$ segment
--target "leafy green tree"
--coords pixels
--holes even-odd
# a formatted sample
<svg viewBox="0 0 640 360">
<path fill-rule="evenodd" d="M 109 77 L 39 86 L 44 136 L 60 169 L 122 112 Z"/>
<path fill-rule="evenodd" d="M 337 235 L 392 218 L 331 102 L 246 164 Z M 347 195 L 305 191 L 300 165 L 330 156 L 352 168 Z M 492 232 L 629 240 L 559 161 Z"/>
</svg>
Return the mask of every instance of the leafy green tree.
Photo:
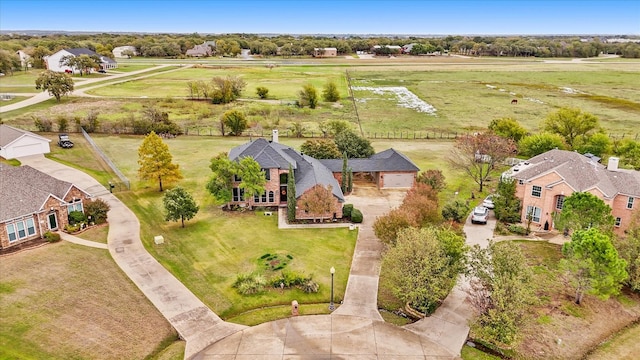
<svg viewBox="0 0 640 360">
<path fill-rule="evenodd" d="M 0 72 L 7 74 L 13 74 L 14 69 L 20 69 L 20 60 L 18 56 L 4 49 L 0 49 Z"/>
<path fill-rule="evenodd" d="M 562 211 L 554 215 L 555 227 L 559 229 L 578 230 L 592 228 L 596 228 L 607 234 L 613 232 L 614 219 L 611 213 L 611 209 L 609 205 L 605 204 L 603 200 L 592 194 L 587 192 L 575 192 L 564 199 Z"/>
<path fill-rule="evenodd" d="M 497 219 L 506 223 L 516 223 L 520 222 L 521 207 L 521 203 L 516 194 L 516 182 L 511 179 L 505 179 L 499 181 L 497 188 L 497 192 L 493 199 L 495 207 L 494 212 Z"/>
<path fill-rule="evenodd" d="M 561 135 L 564 139 L 569 148 L 574 149 L 576 139 L 581 136 L 587 136 L 599 129 L 599 122 L 597 117 L 589 113 L 583 112 L 579 109 L 567 108 L 561 108 L 556 112 L 549 114 L 544 122 L 544 130 L 553 133 Z"/>
<path fill-rule="evenodd" d="M 308 106 L 312 109 L 315 109 L 318 103 L 318 96 L 316 88 L 311 84 L 305 84 L 302 89 L 298 94 L 298 103 L 300 107 Z"/>
<path fill-rule="evenodd" d="M 640 215 L 636 215 L 636 220 L 629 230 L 627 236 L 619 236 L 614 239 L 614 244 L 621 258 L 623 258 L 627 263 L 627 268 L 626 270 L 629 276 L 627 283 L 628 285 L 633 291 L 640 292 L 640 223 L 638 219 Z"/>
<path fill-rule="evenodd" d="M 192 219 L 197 213 L 200 210 L 191 194 L 190 194 L 184 189 L 180 187 L 175 188 L 167 191 L 163 198 L 163 203 L 166 213 L 166 221 L 176 221 L 180 220 L 183 228 L 185 219 L 188 220 Z"/>
<path fill-rule="evenodd" d="M 466 136 L 462 137 L 457 140 L 454 148 L 447 158 L 450 165 L 455 169 L 461 171 L 474 180 L 479 186 L 479 192 L 483 191 L 484 184 L 490 176 L 495 167 L 503 162 L 508 156 L 513 156 L 516 150 L 516 146 L 512 140 L 503 138 L 494 134 L 479 134 L 472 136 Z"/>
<path fill-rule="evenodd" d="M 640 170 L 640 141 L 636 141 L 629 139 L 623 139 L 623 140 L 614 142 L 614 153 L 619 156 L 623 164 L 636 170 Z"/>
<path fill-rule="evenodd" d="M 319 127 L 322 132 L 324 137 L 334 137 L 338 134 L 344 131 L 351 130 L 351 125 L 348 121 L 342 120 L 338 120 L 332 119 L 334 120 L 327 120 L 320 123 Z"/>
<path fill-rule="evenodd" d="M 96 224 L 104 224 L 107 220 L 107 216 L 109 209 L 110 211 L 110 207 L 103 199 L 97 198 L 92 201 L 87 202 L 84 206 L 84 210 L 88 218 L 92 222 Z"/>
<path fill-rule="evenodd" d="M 227 153 L 223 152 L 212 158 L 209 166 L 213 173 L 207 183 L 206 188 L 216 199 L 218 201 L 224 203 L 228 206 L 232 199 L 233 177 L 237 172 L 237 165 L 229 159 Z"/>
<path fill-rule="evenodd" d="M 348 158 L 367 158 L 374 154 L 374 150 L 369 140 L 362 137 L 353 131 L 349 130 L 345 130 L 337 134 L 334 140 L 341 154 L 347 153 L 346 154 Z"/>
<path fill-rule="evenodd" d="M 337 146 L 334 141 L 326 139 L 311 139 L 313 140 L 308 140 L 303 143 L 300 148 L 302 153 L 317 159 L 338 159 L 342 156 Z"/>
<path fill-rule="evenodd" d="M 523 137 L 518 144 L 518 150 L 519 154 L 528 157 L 532 157 L 554 149 L 566 150 L 567 146 L 564 141 L 563 137 L 557 134 L 545 133 L 536 134 Z"/>
<path fill-rule="evenodd" d="M 490 241 L 489 246 L 485 248 L 475 245 L 470 252 L 468 259 L 469 274 L 471 278 L 469 293 L 472 305 L 480 315 L 472 321 L 472 328 L 487 339 L 509 344 L 516 340 L 520 327 L 524 322 L 530 306 L 534 301 L 534 296 L 531 271 L 526 263 L 526 259 L 519 247 L 514 243 L 509 241 L 497 243 Z"/>
<path fill-rule="evenodd" d="M 163 192 L 163 183 L 174 183 L 183 178 L 179 169 L 179 165 L 172 163 L 172 156 L 167 145 L 163 141 L 155 132 L 152 132 L 146 136 L 138 150 L 138 165 L 139 163 L 138 175 L 141 180 L 158 180 L 159 184 L 159 191 Z"/>
<path fill-rule="evenodd" d="M 231 76 L 223 77 L 217 76 L 212 79 L 210 89 L 207 94 L 211 97 L 212 103 L 217 104 L 227 104 L 233 102 L 241 96 L 242 92 L 246 86 L 246 82 L 241 78 L 237 76 Z"/>
<path fill-rule="evenodd" d="M 433 169 L 429 169 L 418 174 L 416 181 L 419 183 L 430 185 L 433 189 L 439 192 L 443 190 L 446 186 L 445 178 L 441 170 Z"/>
<path fill-rule="evenodd" d="M 323 97 L 324 101 L 329 102 L 336 102 L 340 100 L 340 94 L 338 90 L 337 86 L 334 81 L 330 81 L 325 84 L 323 91 Z"/>
<path fill-rule="evenodd" d="M 50 95 L 54 96 L 59 103 L 61 98 L 61 97 L 74 91 L 74 83 L 72 77 L 65 73 L 59 73 L 47 70 L 41 73 L 36 80 L 35 85 L 38 90 L 48 91 Z"/>
<path fill-rule="evenodd" d="M 238 187 L 244 191 L 246 201 L 249 208 L 251 208 L 250 203 L 250 199 L 257 195 L 262 195 L 265 191 L 266 179 L 264 171 L 261 169 L 260 164 L 251 157 L 248 156 L 241 159 L 238 163 L 238 169 L 237 174 L 241 177 L 241 181 Z"/>
<path fill-rule="evenodd" d="M 387 284 L 394 295 L 414 308 L 426 314 L 432 313 L 448 294 L 455 284 L 461 268 L 459 264 L 461 260 L 460 254 L 464 251 L 464 239 L 449 230 L 440 230 L 430 227 L 421 229 L 413 228 L 407 228 L 400 231 L 398 235 L 397 243 L 384 254 L 382 264 L 383 271 L 387 276 Z"/>
<path fill-rule="evenodd" d="M 124 50 L 122 53 L 122 55 L 126 56 L 130 59 L 131 57 L 135 56 L 135 53 L 131 50 Z"/>
<path fill-rule="evenodd" d="M 291 164 L 289 164 L 289 171 L 287 179 L 287 218 L 289 222 L 293 222 L 296 217 L 296 210 L 297 204 L 295 182 L 295 175 Z"/>
<path fill-rule="evenodd" d="M 612 142 L 608 135 L 604 133 L 596 133 L 589 136 L 581 137 L 576 140 L 575 148 L 580 154 L 590 153 L 595 155 L 601 157 L 612 152 Z"/>
<path fill-rule="evenodd" d="M 575 232 L 572 236 L 571 241 L 563 244 L 562 251 L 565 258 L 561 262 L 561 266 L 570 275 L 572 284 L 576 288 L 575 297 L 576 304 L 581 304 L 585 293 L 595 295 L 605 300 L 611 295 L 615 295 L 619 293 L 622 284 L 628 277 L 626 270 L 627 264 L 625 260 L 620 257 L 613 244 L 610 237 L 596 228 L 591 228 L 587 230 L 582 229 Z"/>
<path fill-rule="evenodd" d="M 269 89 L 265 87 L 261 86 L 260 86 L 256 88 L 256 93 L 259 97 L 261 99 L 266 99 L 268 96 Z"/>
<path fill-rule="evenodd" d="M 236 110 L 227 110 L 222 116 L 222 122 L 226 128 L 230 128 L 230 135 L 240 136 L 248 127 L 248 122 L 245 115 L 242 111 Z"/>
<path fill-rule="evenodd" d="M 519 124 L 514 118 L 505 118 L 493 119 L 490 123 L 488 129 L 494 133 L 499 136 L 511 139 L 516 143 L 525 136 L 527 135 L 526 129 Z"/>
<path fill-rule="evenodd" d="M 289 129 L 293 134 L 296 138 L 300 138 L 304 136 L 305 127 L 302 121 L 298 120 L 291 123 Z"/>
<path fill-rule="evenodd" d="M 348 185 L 347 170 L 348 172 L 348 160 L 346 154 L 343 154 L 343 161 L 341 175 L 341 189 L 343 193 L 346 193 Z"/>
<path fill-rule="evenodd" d="M 464 200 L 457 199 L 444 205 L 441 213 L 444 219 L 458 223 L 462 223 L 466 221 L 466 219 L 469 214 L 470 208 Z"/>
</svg>

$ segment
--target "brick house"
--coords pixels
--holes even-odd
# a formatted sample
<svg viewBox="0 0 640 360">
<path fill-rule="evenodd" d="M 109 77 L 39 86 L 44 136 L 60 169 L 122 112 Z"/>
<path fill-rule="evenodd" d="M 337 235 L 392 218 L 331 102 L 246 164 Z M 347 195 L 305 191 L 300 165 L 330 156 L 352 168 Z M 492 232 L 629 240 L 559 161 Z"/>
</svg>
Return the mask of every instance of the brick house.
<svg viewBox="0 0 640 360">
<path fill-rule="evenodd" d="M 325 48 L 314 48 L 313 51 L 313 57 L 336 57 L 337 55 L 337 48 L 332 47 L 329 47 Z"/>
<path fill-rule="evenodd" d="M 285 207 L 287 202 L 289 166 L 294 170 L 296 199 L 300 199 L 302 195 L 316 186 L 330 187 L 337 210 L 335 214 L 326 214 L 325 218 L 342 218 L 342 205 L 345 200 L 340 184 L 343 159 L 316 159 L 301 153 L 288 146 L 278 143 L 278 133 L 275 129 L 272 141 L 260 138 L 234 148 L 229 151 L 229 160 L 236 161 L 248 156 L 257 161 L 265 173 L 266 180 L 265 193 L 252 199 L 245 199 L 243 191 L 238 187 L 242 179 L 235 178 L 230 205 L 237 205 L 244 206 L 248 201 L 251 206 L 270 206 Z M 374 155 L 367 159 L 348 159 L 348 166 L 352 168 L 354 174 L 359 173 L 368 173 L 380 188 L 409 188 L 413 186 L 419 169 L 407 157 L 393 149 L 389 149 Z M 307 214 L 304 209 L 297 209 L 296 219 L 312 219 L 311 214 Z"/>
<path fill-rule="evenodd" d="M 72 211 L 84 211 L 84 206 L 90 199 L 90 195 L 69 182 L 62 181 L 28 166 L 15 167 L 0 163 L 0 222 L 0 249 L 5 249 L 35 239 L 42 238 L 44 233 L 61 229 L 68 224 L 68 214 Z"/>
<path fill-rule="evenodd" d="M 551 150 L 512 167 L 502 176 L 513 178 L 518 182 L 516 188 L 516 196 L 522 201 L 523 207 L 521 215 L 522 222 L 526 222 L 527 214 L 532 213 L 532 222 L 546 229 L 554 229 L 552 214 L 562 211 L 564 199 L 574 192 L 588 192 L 600 198 L 612 208 L 612 214 L 615 219 L 615 233 L 622 234 L 629 228 L 633 214 L 637 212 L 640 205 L 640 172 L 618 168 L 619 158 L 610 157 L 606 167 L 593 159 L 575 152 L 560 150 Z"/>
</svg>

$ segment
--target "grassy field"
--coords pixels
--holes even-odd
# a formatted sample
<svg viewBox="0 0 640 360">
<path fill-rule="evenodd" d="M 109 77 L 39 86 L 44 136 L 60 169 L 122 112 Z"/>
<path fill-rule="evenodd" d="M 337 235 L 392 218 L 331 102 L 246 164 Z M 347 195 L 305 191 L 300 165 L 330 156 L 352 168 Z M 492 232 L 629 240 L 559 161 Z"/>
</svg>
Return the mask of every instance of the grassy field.
<svg viewBox="0 0 640 360">
<path fill-rule="evenodd" d="M 561 107 L 577 107 L 598 116 L 605 131 L 617 135 L 637 136 L 640 125 L 640 62 L 543 62 L 535 60 L 479 59 L 452 59 L 394 62 L 389 59 L 371 62 L 330 60 L 303 65 L 298 63 L 285 64 L 269 69 L 263 63 L 231 62 L 195 66 L 171 72 L 158 72 L 152 77 L 135 79 L 90 90 L 90 94 L 105 97 L 101 99 L 82 99 L 64 98 L 60 104 L 49 103 L 40 110 L 35 108 L 28 115 L 66 114 L 70 117 L 83 116 L 91 109 L 96 109 L 106 131 L 115 131 L 113 123 L 130 121 L 131 116 L 141 116 L 142 105 L 156 105 L 184 128 L 200 128 L 206 134 L 219 132 L 217 123 L 223 112 L 232 108 L 239 108 L 248 114 L 252 131 L 259 133 L 274 128 L 286 131 L 293 122 L 301 122 L 307 129 L 307 135 L 318 132 L 318 123 L 328 119 L 347 120 L 370 137 L 423 137 L 428 134 L 470 132 L 485 129 L 492 119 L 512 116 L 532 132 L 538 131 L 541 121 L 550 113 Z M 167 98 L 188 96 L 187 82 L 197 80 L 208 80 L 215 76 L 241 76 L 248 84 L 242 96 L 252 103 L 240 102 L 229 105 L 212 105 L 207 102 L 189 101 Z M 383 87 L 405 87 L 421 100 L 435 107 L 437 113 L 433 115 L 398 106 L 399 99 L 391 93 L 377 94 L 371 91 L 355 91 L 357 115 L 346 84 L 347 70 L 354 86 Z M 303 84 L 312 83 L 320 90 L 328 80 L 336 81 L 344 99 L 337 104 L 321 102 L 317 109 L 298 109 L 287 104 L 295 100 Z M 30 126 L 33 120 L 23 112 L 15 111 L 1 116 L 8 123 Z M 266 86 L 270 92 L 270 101 L 257 101 L 256 86 Z M 132 62 L 122 66 L 146 67 Z M 510 105 L 513 98 L 520 100 L 517 105 Z M 12 79 L 14 85 L 24 84 Z M 105 106 L 105 101 L 115 105 Z"/>
<path fill-rule="evenodd" d="M 637 324 L 617 334 L 612 338 L 608 340 L 595 351 L 586 357 L 591 360 L 630 360 L 637 359 L 638 355 L 640 352 L 640 344 L 637 342 L 640 337 L 640 325 Z"/>
<path fill-rule="evenodd" d="M 177 336 L 167 321 L 116 265 L 106 250 L 92 249 L 64 242 L 59 242 L 5 257 L 0 260 L 0 359 L 141 359 L 158 353 L 176 340 Z"/>
</svg>

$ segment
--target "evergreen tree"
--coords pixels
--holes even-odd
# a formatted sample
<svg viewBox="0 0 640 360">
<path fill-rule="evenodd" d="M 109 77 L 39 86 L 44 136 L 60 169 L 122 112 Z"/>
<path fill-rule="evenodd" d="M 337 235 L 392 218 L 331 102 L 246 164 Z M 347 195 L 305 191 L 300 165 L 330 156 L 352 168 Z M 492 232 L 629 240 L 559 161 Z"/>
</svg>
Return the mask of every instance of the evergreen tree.
<svg viewBox="0 0 640 360">
<path fill-rule="evenodd" d="M 295 183 L 295 177 L 293 169 L 291 163 L 289 166 L 289 170 L 287 186 L 287 218 L 289 222 L 293 222 L 295 220 L 296 210 L 296 199 L 295 192 L 296 194 Z"/>
</svg>

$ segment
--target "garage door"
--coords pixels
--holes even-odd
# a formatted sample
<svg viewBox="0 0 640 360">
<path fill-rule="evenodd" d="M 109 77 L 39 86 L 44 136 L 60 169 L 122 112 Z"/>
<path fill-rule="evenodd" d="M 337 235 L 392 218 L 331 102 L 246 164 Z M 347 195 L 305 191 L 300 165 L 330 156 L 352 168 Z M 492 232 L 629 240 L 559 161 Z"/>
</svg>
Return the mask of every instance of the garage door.
<svg viewBox="0 0 640 360">
<path fill-rule="evenodd" d="M 384 181 L 383 182 L 383 188 L 408 188 L 413 186 L 413 182 L 414 178 L 413 174 L 384 174 L 383 177 Z"/>
<path fill-rule="evenodd" d="M 15 146 L 13 149 L 13 157 L 15 158 L 32 155 L 37 154 L 41 154 L 43 153 L 41 147 L 41 145 L 36 143 L 37 144 L 31 144 L 19 146 Z"/>
</svg>

